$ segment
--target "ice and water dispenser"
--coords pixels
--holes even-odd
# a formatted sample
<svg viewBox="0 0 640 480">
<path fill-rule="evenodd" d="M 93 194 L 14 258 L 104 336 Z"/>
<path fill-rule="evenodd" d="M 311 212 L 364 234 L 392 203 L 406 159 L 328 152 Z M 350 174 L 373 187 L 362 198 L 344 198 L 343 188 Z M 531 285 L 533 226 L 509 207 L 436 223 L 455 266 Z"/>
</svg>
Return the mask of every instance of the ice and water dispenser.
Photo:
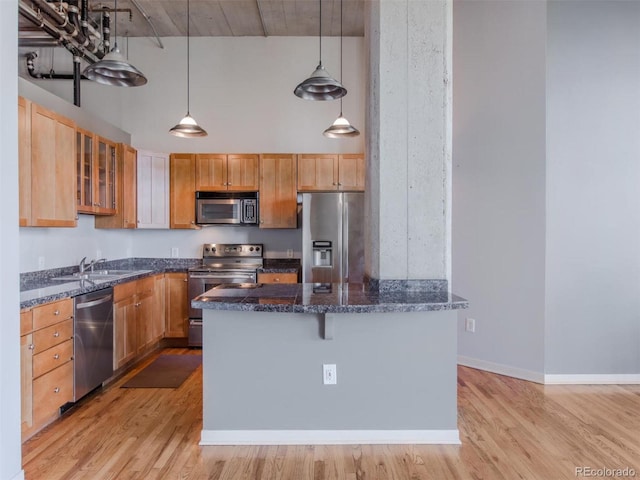
<svg viewBox="0 0 640 480">
<path fill-rule="evenodd" d="M 312 283 L 326 283 L 330 284 L 332 282 L 333 266 L 333 250 L 331 241 L 313 241 L 312 248 Z"/>
<path fill-rule="evenodd" d="M 332 267 L 332 241 L 313 241 L 313 267 Z"/>
</svg>

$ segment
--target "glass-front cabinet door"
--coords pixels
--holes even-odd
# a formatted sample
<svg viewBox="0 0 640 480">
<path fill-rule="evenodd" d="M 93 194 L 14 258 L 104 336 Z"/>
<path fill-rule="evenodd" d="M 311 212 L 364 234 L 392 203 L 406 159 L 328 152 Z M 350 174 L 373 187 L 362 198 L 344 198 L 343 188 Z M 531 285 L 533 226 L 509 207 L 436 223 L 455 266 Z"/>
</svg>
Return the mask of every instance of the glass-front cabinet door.
<svg viewBox="0 0 640 480">
<path fill-rule="evenodd" d="M 94 186 L 97 198 L 94 212 L 97 214 L 114 214 L 116 211 L 116 168 L 117 144 L 101 137 L 97 137 L 97 161 Z"/>
<path fill-rule="evenodd" d="M 94 133 L 80 129 L 76 129 L 76 149 L 77 199 L 77 209 L 79 213 L 94 213 Z"/>
</svg>

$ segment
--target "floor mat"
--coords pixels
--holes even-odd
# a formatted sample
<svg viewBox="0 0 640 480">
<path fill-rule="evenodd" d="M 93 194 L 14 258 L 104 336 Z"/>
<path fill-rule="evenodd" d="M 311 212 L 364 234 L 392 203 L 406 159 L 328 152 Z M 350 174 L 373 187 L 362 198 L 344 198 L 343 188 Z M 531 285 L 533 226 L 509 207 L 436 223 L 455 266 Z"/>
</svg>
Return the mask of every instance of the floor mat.
<svg viewBox="0 0 640 480">
<path fill-rule="evenodd" d="M 202 355 L 160 355 L 158 358 L 121 386 L 121 388 L 176 388 L 180 386 L 202 362 Z"/>
</svg>

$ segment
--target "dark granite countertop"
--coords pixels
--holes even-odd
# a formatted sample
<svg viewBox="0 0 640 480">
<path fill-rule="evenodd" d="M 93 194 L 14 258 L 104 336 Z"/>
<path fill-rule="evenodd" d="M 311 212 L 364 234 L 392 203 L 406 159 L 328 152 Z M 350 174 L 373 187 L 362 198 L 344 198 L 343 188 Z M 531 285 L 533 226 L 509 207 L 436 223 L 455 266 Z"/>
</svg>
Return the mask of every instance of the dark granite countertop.
<svg viewBox="0 0 640 480">
<path fill-rule="evenodd" d="M 466 300 L 448 292 L 434 292 L 403 290 L 398 290 L 391 292 L 376 292 L 368 290 L 365 284 L 308 284 L 245 284 L 246 288 L 218 286 L 193 300 L 191 305 L 196 308 L 219 310 L 308 313 L 358 313 L 381 312 L 409 312 L 447 310 L 467 308 L 469 304 Z"/>
<path fill-rule="evenodd" d="M 265 258 L 264 261 L 263 267 L 257 270 L 260 273 L 296 273 L 300 270 L 301 266 L 300 259 L 284 258 Z"/>
<path fill-rule="evenodd" d="M 63 281 L 53 280 L 54 277 L 69 275 L 79 271 L 77 266 L 23 273 L 20 276 L 20 308 L 27 308 L 58 300 L 83 294 L 135 280 L 159 273 L 186 272 L 188 268 L 201 263 L 201 259 L 173 259 L 151 258 L 131 258 L 105 262 L 98 265 L 96 269 L 112 269 L 136 271 L 134 274 L 115 280 L 101 280 Z"/>
</svg>

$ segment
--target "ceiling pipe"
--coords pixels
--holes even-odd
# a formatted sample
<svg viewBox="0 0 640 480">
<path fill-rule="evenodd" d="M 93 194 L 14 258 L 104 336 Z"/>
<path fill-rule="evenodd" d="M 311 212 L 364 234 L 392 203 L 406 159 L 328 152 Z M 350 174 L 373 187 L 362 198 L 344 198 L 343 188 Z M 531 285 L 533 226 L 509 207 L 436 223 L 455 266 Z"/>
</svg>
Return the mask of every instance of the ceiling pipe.
<svg viewBox="0 0 640 480">
<path fill-rule="evenodd" d="M 62 74 L 56 73 L 53 69 L 48 73 L 36 72 L 35 60 L 38 56 L 37 52 L 30 52 L 25 55 L 26 61 L 27 71 L 30 77 L 40 80 L 70 80 L 74 79 L 74 74 Z M 74 56 L 74 70 L 77 63 Z M 81 78 L 86 79 L 83 75 Z"/>
<path fill-rule="evenodd" d="M 154 25 L 151 20 L 150 16 L 146 13 L 138 3 L 137 0 L 130 0 L 131 4 L 133 4 L 136 8 L 149 24 L 154 34 L 160 48 L 164 50 L 164 46 L 162 42 Z"/>
<path fill-rule="evenodd" d="M 48 17 L 43 16 L 41 12 L 34 10 L 31 5 L 24 0 L 19 0 L 19 12 L 22 16 L 48 35 L 75 55 L 79 55 L 89 63 L 93 63 L 98 59 L 103 57 L 104 53 L 91 42 L 93 49 L 87 52 L 88 45 L 78 42 L 78 38 L 68 34 L 66 29 L 62 29 Z M 54 11 L 58 17 L 58 19 L 63 18 Z M 71 30 L 76 28 L 70 25 Z"/>
<path fill-rule="evenodd" d="M 269 36 L 265 23 L 263 16 L 263 13 L 260 4 L 260 0 L 256 0 L 256 4 L 258 11 L 260 20 L 264 35 L 264 37 L 268 37 Z"/>
</svg>

